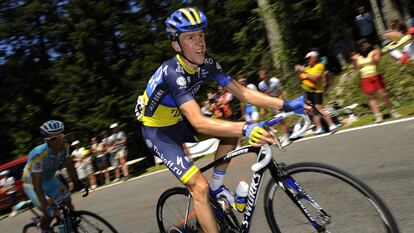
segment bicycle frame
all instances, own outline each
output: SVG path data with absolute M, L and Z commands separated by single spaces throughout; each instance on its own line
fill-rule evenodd
M 250 228 L 251 222 L 256 205 L 257 197 L 258 197 L 265 170 L 269 170 L 272 177 L 276 182 L 286 193 L 292 201 L 301 211 L 308 220 L 311 225 L 319 232 L 324 232 L 326 226 L 318 224 L 303 204 L 301 200 L 304 200 L 310 203 L 319 213 L 324 219 L 326 224 L 330 224 L 330 217 L 319 205 L 316 201 L 302 189 L 292 177 L 288 176 L 283 169 L 283 165 L 278 163 L 272 158 L 265 166 L 258 170 L 253 172 L 249 188 L 246 207 L 241 225 L 236 222 L 226 219 L 230 226 L 241 233 L 248 233 Z M 267 152 L 263 147 L 246 146 L 227 153 L 226 155 L 201 168 L 200 171 L 204 172 L 218 165 L 231 161 L 233 158 L 251 153 L 255 153 L 257 156 L 257 161 L 258 163 L 264 159 Z M 216 203 L 218 202 L 212 201 L 215 209 L 222 211 L 220 207 Z M 220 215 L 227 217 L 223 212 Z M 214 200 L 215 200 L 215 197 L 209 197 Z

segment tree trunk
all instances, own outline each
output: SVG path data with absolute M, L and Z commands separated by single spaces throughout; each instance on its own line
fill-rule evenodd
M 399 11 L 391 0 L 383 0 L 382 3 L 382 12 L 387 26 L 390 27 L 390 21 L 395 19 L 402 20 L 403 20 L 402 14 Z
M 279 29 L 277 21 L 274 15 L 270 5 L 267 0 L 257 0 L 261 15 L 263 19 L 267 33 L 267 37 L 271 51 L 273 63 L 272 64 L 276 71 L 281 72 L 283 71 L 282 64 L 280 57 L 281 55 L 282 43 Z
M 374 22 L 377 32 L 380 37 L 382 44 L 386 39 L 385 32 L 385 28 L 383 23 L 381 13 L 378 6 L 377 1 L 378 0 L 370 0 L 371 6 L 373 12 Z

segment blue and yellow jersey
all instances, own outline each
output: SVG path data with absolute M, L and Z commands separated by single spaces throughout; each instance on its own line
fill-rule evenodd
M 180 121 L 182 117 L 179 106 L 193 99 L 204 83 L 210 79 L 215 80 L 220 86 L 225 87 L 232 82 L 232 78 L 228 75 L 224 73 L 220 65 L 213 58 L 206 56 L 204 64 L 196 70 L 192 70 L 184 63 L 179 55 L 176 56 L 164 62 L 151 77 L 147 85 L 144 95 L 145 111 L 142 119 L 144 126 L 157 127 L 163 127 L 173 125 Z
M 59 152 L 58 156 L 54 156 L 51 151 L 46 142 L 36 147 L 29 153 L 29 157 L 23 172 L 22 180 L 26 183 L 32 183 L 31 176 L 31 172 L 42 172 L 42 181 L 46 182 L 49 180 L 54 178 L 56 171 L 60 169 L 63 162 L 69 155 L 69 145 L 65 144 L 64 148 Z

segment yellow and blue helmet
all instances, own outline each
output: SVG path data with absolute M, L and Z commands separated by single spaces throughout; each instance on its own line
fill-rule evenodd
M 188 7 L 179 9 L 174 12 L 167 18 L 165 22 L 166 26 L 166 32 L 170 40 L 174 41 L 179 39 L 178 38 L 181 33 L 195 31 L 202 29 L 206 29 L 207 25 L 207 17 L 201 11 L 196 8 L 192 7 Z

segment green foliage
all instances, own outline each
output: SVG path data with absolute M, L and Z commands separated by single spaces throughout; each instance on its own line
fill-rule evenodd
M 205 13 L 209 20 L 206 36 L 208 43 L 208 53 L 217 58 L 226 71 L 233 76 L 243 73 L 248 76 L 250 82 L 257 83 L 256 71 L 262 67 L 270 68 L 272 63 L 264 25 L 255 0 L 218 0 L 208 1 L 194 0 L 190 1 L 176 0 L 171 1 L 159 0 L 82 0 L 60 1 L 2 0 L 0 6 L 0 134 L 4 136 L 0 142 L 0 149 L 3 153 L 1 162 L 26 153 L 41 141 L 38 134 L 38 128 L 41 123 L 52 118 L 63 120 L 68 130 L 67 141 L 78 139 L 87 144 L 90 137 L 97 136 L 113 122 L 119 122 L 128 135 L 131 155 L 143 154 L 145 146 L 139 142 L 139 128 L 133 111 L 137 95 L 142 93 L 148 80 L 160 64 L 174 54 L 164 31 L 165 17 L 175 10 L 186 5 L 195 5 Z M 284 56 L 289 67 L 302 61 L 303 54 L 311 47 L 320 47 L 324 52 L 332 51 L 334 42 L 342 31 L 346 23 L 353 20 L 354 8 L 352 0 L 314 0 L 276 1 L 271 2 L 278 20 L 283 40 Z M 406 86 L 413 87 L 412 79 L 405 79 L 404 83 L 390 83 L 399 99 L 409 99 L 413 96 L 404 91 Z M 394 67 L 385 69 L 386 77 L 412 77 L 414 71 L 408 67 L 403 69 Z M 292 96 L 301 91 L 292 71 L 287 69 L 284 79 Z M 356 78 L 353 82 L 355 89 L 347 93 L 359 92 Z

